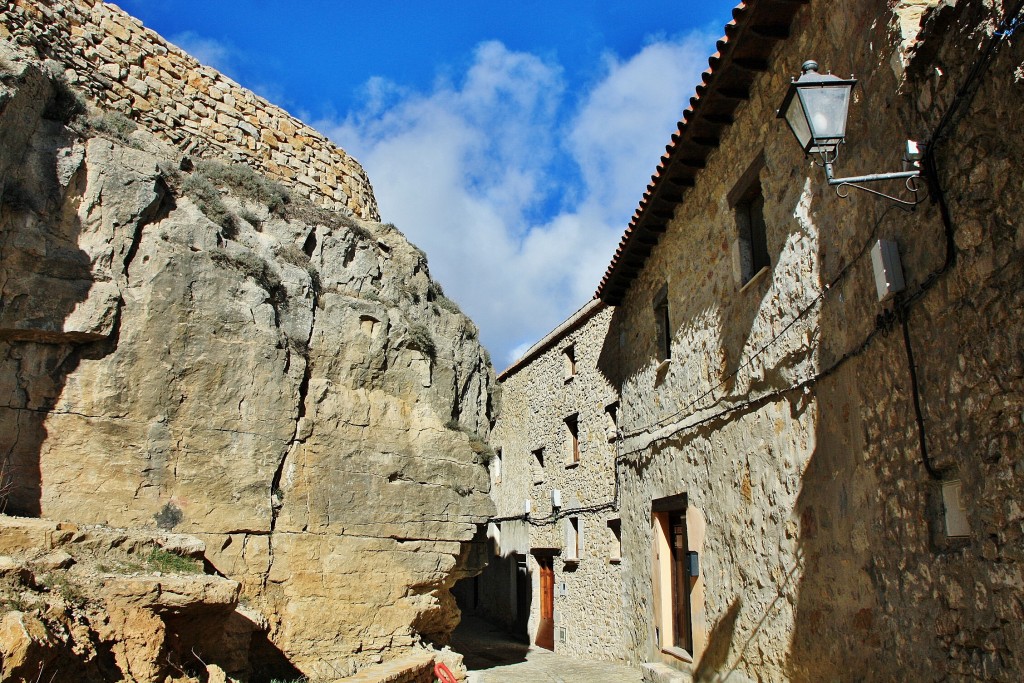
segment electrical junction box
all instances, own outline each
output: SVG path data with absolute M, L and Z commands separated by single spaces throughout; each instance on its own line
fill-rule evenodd
M 696 578 L 700 576 L 699 557 L 698 553 L 695 551 L 690 551 L 686 553 L 686 572 L 688 576 Z
M 962 499 L 962 486 L 960 480 L 950 480 L 942 482 L 942 496 L 947 537 L 966 537 L 970 535 L 970 528 L 966 514 L 966 508 Z
M 558 585 L 558 597 L 567 597 L 568 593 L 567 582 L 560 582 Z
M 562 507 L 561 494 L 559 489 L 551 489 L 551 504 L 553 509 L 557 509 Z
M 871 255 L 877 293 L 879 301 L 885 301 L 891 298 L 897 293 L 906 289 L 900 260 L 898 247 L 895 241 L 889 240 L 878 240 L 871 250 Z

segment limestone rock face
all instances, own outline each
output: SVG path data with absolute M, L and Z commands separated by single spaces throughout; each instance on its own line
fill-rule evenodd
M 424 255 L 392 226 L 363 222 L 297 201 L 245 168 L 181 160 L 140 129 L 124 140 L 95 136 L 76 120 L 54 119 L 55 102 L 66 96 L 40 68 L 4 47 L 0 110 L 0 443 L 8 512 L 116 526 L 161 528 L 202 538 L 215 570 L 241 583 L 243 596 L 268 622 L 270 646 L 262 666 L 268 671 L 281 654 L 306 675 L 343 675 L 427 639 L 443 643 L 458 614 L 446 590 L 465 573 L 464 549 L 492 510 L 479 445 L 489 430 L 492 371 L 473 326 L 430 279 Z

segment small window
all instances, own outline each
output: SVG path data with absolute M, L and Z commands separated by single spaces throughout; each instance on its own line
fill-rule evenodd
M 743 285 L 748 282 L 763 269 L 769 267 L 770 261 L 767 248 L 766 227 L 763 215 L 764 201 L 758 184 L 756 190 L 756 195 L 750 199 L 737 205 L 736 210 L 736 215 L 739 232 L 739 244 Z
M 563 558 L 567 561 L 571 561 L 578 560 L 581 556 L 580 527 L 580 521 L 578 517 L 568 517 L 566 520 L 566 543 Z
M 578 425 L 578 414 L 574 414 L 569 416 L 564 420 L 566 428 L 566 465 L 577 465 L 580 461 L 579 432 Z
M 535 463 L 539 468 L 543 469 L 544 465 L 544 448 L 539 448 L 535 450 L 534 449 L 533 454 Z
M 668 301 L 668 294 L 667 285 L 664 285 L 655 297 L 653 304 L 656 330 L 658 356 L 660 360 L 667 360 L 671 358 L 671 332 Z
M 570 345 L 563 350 L 565 374 L 565 379 L 568 380 L 575 376 L 577 372 L 575 345 Z
M 734 208 L 737 231 L 737 271 L 740 286 L 745 285 L 762 270 L 770 266 L 770 260 L 767 243 L 766 226 L 764 218 L 764 200 L 759 177 L 764 161 L 760 156 L 747 170 L 737 185 L 729 194 L 729 199 Z
M 533 479 L 533 484 L 538 485 L 543 484 L 545 480 L 544 461 L 544 448 L 539 448 L 532 452 L 533 456 L 531 464 L 531 468 Z
M 487 526 L 486 535 L 490 542 L 494 556 L 501 556 L 501 540 L 500 533 L 501 529 L 499 525 L 490 521 Z
M 491 463 L 491 470 L 495 484 L 499 484 L 501 482 L 502 472 L 502 448 L 495 448 Z
M 621 520 L 617 518 L 606 521 L 612 536 L 611 541 L 611 545 L 609 557 L 609 561 L 613 563 L 617 563 L 621 561 Z
M 617 401 L 606 406 L 605 411 L 607 422 L 607 433 L 608 441 L 614 441 L 618 435 L 618 414 L 619 402 Z

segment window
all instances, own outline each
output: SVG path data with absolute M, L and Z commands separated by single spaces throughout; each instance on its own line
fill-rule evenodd
M 565 373 L 565 379 L 568 380 L 573 378 L 577 373 L 575 345 L 570 345 L 563 350 Z
M 654 539 L 653 558 L 656 627 L 660 648 L 667 653 L 686 659 L 692 660 L 694 653 L 693 606 L 696 601 L 693 595 L 699 576 L 693 575 L 697 557 L 690 544 L 687 519 L 687 498 L 685 494 L 652 501 L 652 523 Z
M 607 433 L 608 441 L 614 441 L 618 435 L 618 417 L 617 415 L 620 402 L 616 401 L 605 407 L 605 411 L 607 420 Z
M 540 448 L 533 451 L 533 460 L 531 468 L 533 472 L 533 483 L 536 485 L 543 484 L 545 479 L 544 470 L 544 448 Z
M 617 518 L 613 519 L 606 521 L 612 536 L 611 543 L 611 550 L 609 556 L 609 561 L 613 563 L 617 563 L 621 561 L 621 520 Z
M 501 482 L 502 472 L 502 448 L 496 448 L 491 461 L 491 470 L 494 482 L 494 484 L 498 484 Z
M 669 314 L 667 285 L 664 285 L 659 291 L 655 297 L 653 303 L 656 330 L 658 359 L 662 360 L 667 360 L 671 358 L 671 331 Z
M 580 461 L 579 434 L 578 425 L 578 414 L 574 414 L 565 418 L 566 434 L 566 462 L 567 466 L 578 465 Z
M 501 529 L 496 523 L 488 522 L 486 535 L 489 540 L 495 555 L 497 556 L 501 556 L 501 538 L 500 533 Z
M 763 214 L 764 202 L 759 176 L 764 162 L 760 156 L 748 169 L 729 195 L 729 200 L 734 208 L 737 230 L 736 254 L 738 279 L 741 287 L 746 284 L 764 269 L 770 266 L 770 259 L 767 245 L 766 226 Z
M 578 560 L 581 556 L 580 522 L 578 517 L 567 517 L 565 526 L 566 538 L 563 559 L 567 561 L 573 561 Z

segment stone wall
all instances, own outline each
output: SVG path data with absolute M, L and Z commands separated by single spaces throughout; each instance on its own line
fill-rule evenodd
M 1024 188 L 1021 148 L 1024 52 L 1019 41 L 1005 41 L 986 71 L 969 77 L 999 22 L 1000 3 L 956 2 L 924 13 L 925 23 L 909 45 L 901 14 L 911 4 L 814 2 L 803 9 L 690 191 L 612 320 L 599 365 L 621 385 L 621 483 L 627 651 L 634 662 L 655 662 L 693 671 L 703 681 L 730 673 L 761 681 L 878 680 L 1016 680 L 1024 658 L 1024 596 L 1021 420 L 1024 403 L 1024 353 L 1019 312 L 1024 299 L 1024 237 L 1015 202 Z M 961 102 L 934 148 L 937 186 L 925 189 L 926 200 L 910 214 L 864 192 L 840 199 L 774 116 L 790 79 L 808 57 L 839 74 L 859 77 L 838 176 L 897 170 L 904 139 L 928 140 L 955 102 Z M 701 601 L 692 608 L 697 655 L 693 665 L 662 651 L 655 628 L 651 501 L 683 493 L 700 527 Z M 761 182 L 771 268 L 744 287 L 735 277 L 737 222 L 730 194 L 762 154 Z M 879 237 L 897 240 L 908 289 L 894 301 L 878 303 L 868 249 Z M 940 485 L 959 478 L 971 535 L 960 540 L 946 536 Z M 673 342 L 671 363 L 661 364 L 652 301 L 667 284 Z
M 575 656 L 602 659 L 623 659 L 621 587 L 618 545 L 607 520 L 619 518 L 615 506 L 615 431 L 606 409 L 618 399 L 611 385 L 598 368 L 598 356 L 612 311 L 595 300 L 527 353 L 526 357 L 501 374 L 502 408 L 492 432 L 492 444 L 502 456 L 500 481 L 492 464 L 492 494 L 499 518 L 522 517 L 525 500 L 531 501 L 528 548 L 517 548 L 503 531 L 497 548 L 506 559 L 496 558 L 480 580 L 486 600 L 480 601 L 498 616 L 517 601 L 506 593 L 513 590 L 515 557 L 508 558 L 510 551 L 525 554 L 531 582 L 530 614 L 526 628 L 532 643 L 538 631 L 540 603 L 538 564 L 533 550 L 554 549 L 559 553 L 554 559 L 554 651 Z M 577 414 L 580 460 L 574 464 L 569 453 L 565 417 Z M 577 519 L 580 538 L 579 560 L 571 562 L 566 544 L 569 518 Z M 575 374 L 568 370 L 565 349 L 571 346 L 575 349 Z M 551 490 L 560 490 L 562 509 L 552 510 Z M 504 531 L 523 522 L 511 520 L 503 523 Z M 543 467 L 533 452 L 543 448 Z
M 114 5 L 95 0 L 4 0 L 0 37 L 37 50 L 39 57 L 56 60 L 65 70 L 65 79 L 102 109 L 117 111 L 140 123 L 183 152 L 197 156 L 242 161 L 325 207 L 346 211 L 366 220 L 380 220 L 370 181 L 358 162 L 315 130 L 172 45 Z

